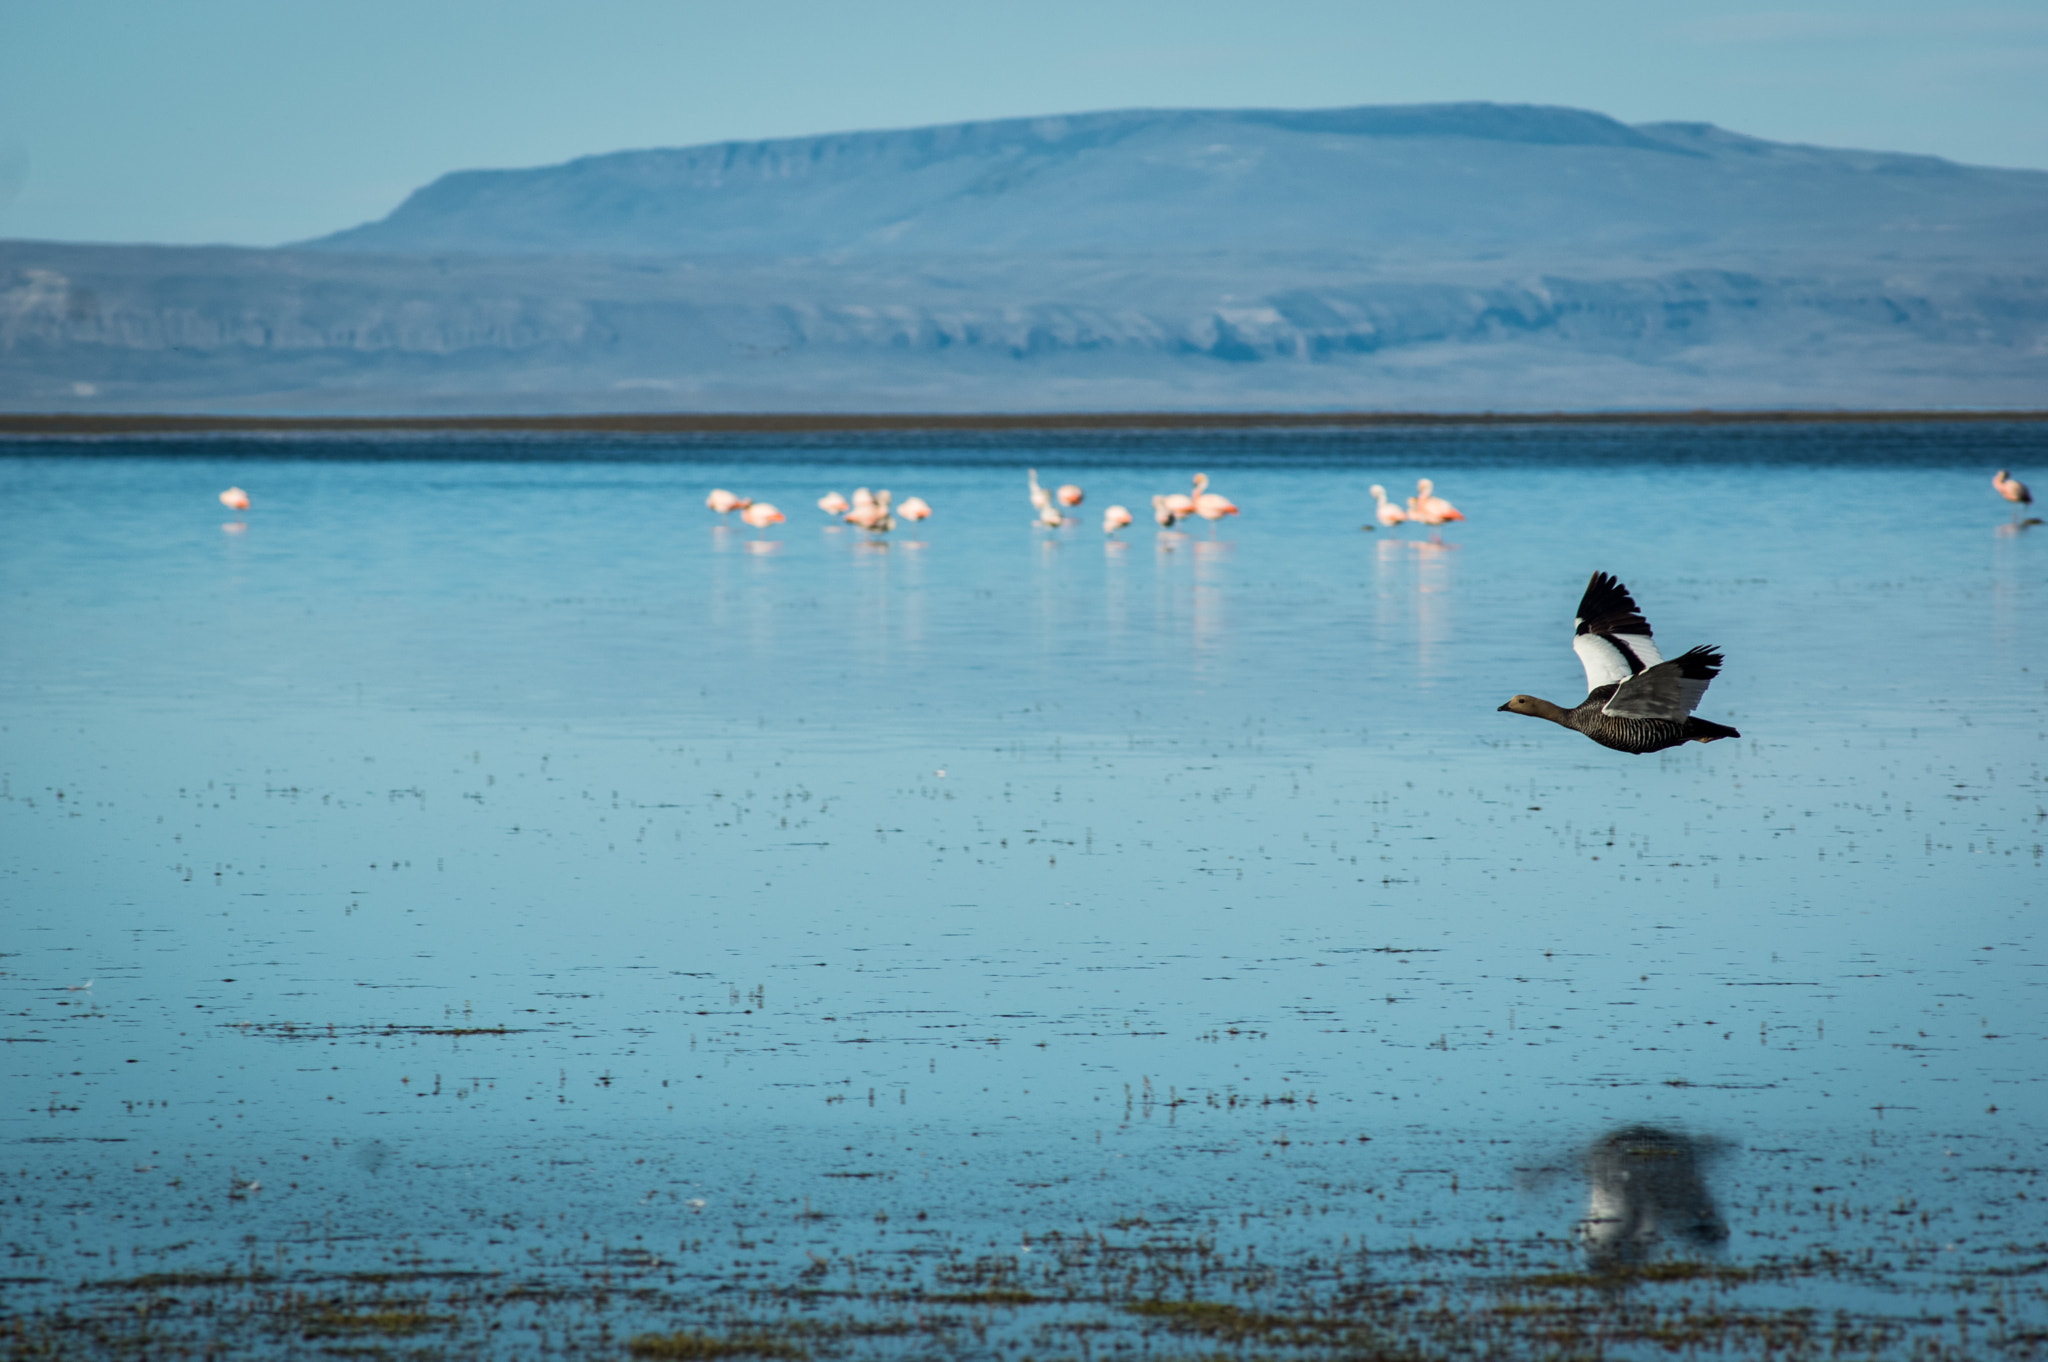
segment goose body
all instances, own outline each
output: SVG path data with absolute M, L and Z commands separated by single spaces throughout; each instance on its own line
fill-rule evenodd
M 1578 731 L 1606 748 L 1642 755 L 1693 741 L 1708 742 L 1741 735 L 1734 729 L 1692 715 L 1724 661 L 1717 648 L 1695 647 L 1673 660 L 1663 659 L 1652 638 L 1652 631 L 1625 586 L 1608 573 L 1594 572 L 1578 608 L 1573 645 L 1585 671 L 1590 693 L 1572 710 L 1524 693 L 1513 697 L 1499 710 L 1542 718 Z

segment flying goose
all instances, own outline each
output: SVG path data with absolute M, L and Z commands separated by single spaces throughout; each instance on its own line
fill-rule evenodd
M 1736 729 L 1691 716 L 1722 664 L 1722 654 L 1712 646 L 1695 647 L 1674 660 L 1665 661 L 1652 640 L 1652 631 L 1625 586 L 1609 573 L 1594 572 L 1578 607 L 1573 648 L 1585 669 L 1590 694 L 1571 711 L 1534 696 L 1519 693 L 1498 709 L 1538 717 L 1577 730 L 1607 748 L 1644 755 L 1692 741 L 1707 742 L 1740 735 Z

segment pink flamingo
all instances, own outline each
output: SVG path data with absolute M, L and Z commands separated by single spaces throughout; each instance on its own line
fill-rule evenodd
M 1433 490 L 1434 484 L 1429 478 L 1418 479 L 1418 494 L 1408 500 L 1408 517 L 1423 524 L 1435 526 L 1451 521 L 1463 521 L 1466 517 L 1459 510 L 1445 499 L 1435 496 Z
M 744 510 L 752 505 L 751 499 L 742 498 L 724 489 L 713 489 L 706 498 L 707 507 L 722 515 L 738 510 Z
M 1130 511 L 1122 505 L 1113 505 L 1105 509 L 1103 520 L 1103 529 L 1105 534 L 1114 534 L 1118 529 L 1131 525 L 1134 521 Z
M 1407 512 L 1390 502 L 1383 486 L 1376 484 L 1369 489 L 1376 502 L 1375 516 L 1380 526 L 1392 528 L 1404 522 L 1409 518 Z
M 1238 514 L 1238 508 L 1225 497 L 1207 491 L 1209 480 L 1205 473 L 1197 473 L 1194 478 L 1192 497 L 1188 499 L 1190 508 L 1181 515 L 1191 513 L 1208 521 L 1212 527 L 1224 516 Z
M 1188 518 L 1196 513 L 1196 502 L 1206 489 L 1208 482 L 1207 474 L 1197 473 L 1193 480 L 1193 494 L 1173 493 L 1155 498 L 1155 518 L 1160 507 L 1171 513 L 1175 520 Z M 1172 521 L 1161 521 L 1162 526 L 1170 525 Z
M 1219 494 L 1205 492 L 1195 499 L 1195 514 L 1209 522 L 1213 528 L 1215 523 L 1225 516 L 1239 514 L 1239 508 L 1233 503 Z
M 915 522 L 929 518 L 932 513 L 930 506 L 921 497 L 913 496 L 908 498 L 897 508 L 897 512 L 903 519 Z
M 877 494 L 863 497 L 867 489 L 858 489 L 852 508 L 844 517 L 847 522 L 871 533 L 885 533 L 895 529 L 895 521 L 890 509 L 891 493 L 885 489 Z
M 2011 477 L 2008 470 L 2000 469 L 1994 474 L 1993 485 L 1998 494 L 2016 507 L 2014 514 L 2016 521 L 2021 513 L 2020 508 L 2031 506 L 2033 499 L 2030 491 L 2024 483 Z M 224 502 L 227 494 L 223 494 Z
M 1169 504 L 1170 498 L 1160 495 L 1153 495 L 1152 500 L 1153 513 L 1156 523 L 1163 529 L 1171 529 L 1182 514 Z
M 1062 527 L 1066 521 L 1057 498 L 1040 485 L 1034 469 L 1027 469 L 1030 501 L 1034 509 L 1036 522 L 1048 528 Z
M 227 508 L 238 511 L 247 511 L 251 503 L 247 493 L 237 486 L 232 486 L 219 494 L 219 501 Z
M 1065 484 L 1060 487 L 1055 494 L 1057 500 L 1061 506 L 1071 508 L 1080 505 L 1084 499 L 1084 493 L 1082 488 L 1074 484 Z
M 828 515 L 841 516 L 848 510 L 850 504 L 846 498 L 834 491 L 819 499 L 817 503 L 818 507 Z
M 749 501 L 740 510 L 741 518 L 745 523 L 757 529 L 764 529 L 773 524 L 785 521 L 785 516 L 770 503 Z

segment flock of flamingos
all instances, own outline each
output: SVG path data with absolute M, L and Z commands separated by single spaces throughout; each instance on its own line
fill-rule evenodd
M 890 490 L 873 491 L 857 487 L 850 501 L 834 490 L 818 500 L 819 510 L 871 533 L 888 533 L 900 519 L 913 522 L 928 518 L 933 510 L 922 498 L 913 496 L 893 505 Z M 1224 517 L 1239 514 L 1238 505 L 1210 489 L 1206 473 L 1195 473 L 1191 492 L 1154 495 L 1151 500 L 1152 517 L 1161 529 L 1170 529 L 1182 520 L 1197 516 L 1213 526 Z M 1377 524 L 1390 528 L 1409 521 L 1434 527 L 1466 517 L 1446 499 L 1435 495 L 1431 479 L 1419 479 L 1417 495 L 1408 498 L 1405 510 L 1389 501 L 1383 486 L 1372 485 Z M 1034 523 L 1052 529 L 1080 522 L 1076 511 L 1086 497 L 1083 488 L 1071 482 L 1050 490 L 1040 483 L 1035 469 L 1026 469 Z M 725 489 L 713 489 L 706 498 L 707 507 L 721 516 L 736 512 L 745 523 L 760 530 L 787 519 L 772 503 L 741 497 Z M 1103 511 L 1102 531 L 1110 536 L 1134 523 L 1133 513 L 1124 505 L 1111 505 Z
M 820 511 L 877 535 L 895 530 L 899 519 L 916 523 L 933 515 L 931 506 L 915 495 L 893 504 L 890 490 L 875 492 L 857 487 L 850 501 L 835 491 L 817 500 Z M 1466 518 L 1451 502 L 1434 494 L 1434 482 L 1423 477 L 1404 508 L 1393 504 L 1382 485 L 1371 486 L 1377 524 L 1388 529 L 1408 522 L 1434 527 Z M 1206 473 L 1195 473 L 1191 492 L 1154 495 L 1151 500 L 1153 519 L 1164 530 L 1184 519 L 1197 516 L 1213 525 L 1224 517 L 1240 513 L 1235 503 L 1211 491 Z M 1030 502 L 1036 524 L 1055 529 L 1080 520 L 1073 512 L 1084 501 L 1084 489 L 1071 482 L 1049 491 L 1039 483 L 1035 469 L 1027 469 Z M 771 503 L 741 497 L 723 489 L 715 489 L 707 496 L 707 507 L 722 516 L 737 511 L 744 522 L 758 529 L 786 521 L 784 514 Z M 2018 519 L 2034 502 L 2029 488 L 2003 468 L 1994 473 L 1993 490 L 2014 506 L 2015 525 L 2034 525 L 2040 521 Z M 1102 529 L 1109 536 L 1135 522 L 1129 508 L 1112 504 L 1103 512 Z M 243 512 L 252 504 L 247 492 L 237 486 L 219 493 L 219 501 L 232 511 Z M 239 521 L 223 528 L 243 529 Z

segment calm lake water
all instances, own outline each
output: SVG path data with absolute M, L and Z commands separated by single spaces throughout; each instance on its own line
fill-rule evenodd
M 2048 965 L 2038 924 L 2048 903 L 2048 527 L 2021 529 L 1989 486 L 1997 466 L 2048 483 L 2048 426 L 1960 424 L 815 439 L 535 438 L 21 441 L 0 444 L 0 977 L 9 1345 L 155 1357 L 216 1345 L 251 1355 L 677 1356 L 1516 1355 L 2034 1356 L 2048 1350 Z M 1638 759 L 1496 707 L 1517 691 L 1577 702 L 1572 610 L 1596 567 L 1628 583 L 1668 652 L 1717 643 L 1729 660 L 1700 711 L 1744 736 Z M 813 509 L 858 484 L 926 498 L 933 519 L 876 541 Z M 1368 531 L 1373 482 L 1402 498 L 1423 475 L 1470 517 L 1441 533 Z M 1161 535 L 1144 512 L 1201 470 L 1242 516 Z M 1034 528 L 1024 468 L 1087 488 L 1078 527 Z M 704 509 L 712 486 L 775 502 L 789 521 L 759 533 Z M 1141 521 L 1105 543 L 1098 516 L 1115 501 Z

